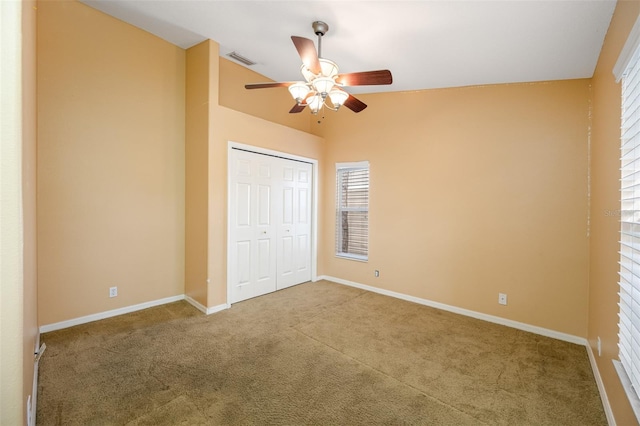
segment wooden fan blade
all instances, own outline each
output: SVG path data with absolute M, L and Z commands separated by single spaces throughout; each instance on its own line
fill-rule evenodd
M 306 106 L 306 104 L 297 104 L 288 112 L 291 113 L 299 113 L 303 111 Z
M 357 113 L 367 108 L 367 105 L 358 99 L 353 96 L 354 95 L 349 94 L 349 96 L 343 105 L 350 109 L 354 112 Z
M 295 36 L 291 36 L 291 38 L 305 67 L 315 74 L 320 73 L 321 69 L 320 63 L 318 59 L 318 55 L 314 44 L 312 40 L 306 38 Z
M 267 82 L 265 83 L 257 83 L 247 84 L 245 85 L 245 89 L 253 89 L 270 88 L 283 87 L 287 87 L 293 84 L 293 82 Z
M 392 76 L 390 70 L 377 70 L 375 71 L 370 71 L 351 73 L 343 74 L 339 74 L 336 79 L 336 82 L 345 86 L 377 85 L 387 85 L 392 83 Z

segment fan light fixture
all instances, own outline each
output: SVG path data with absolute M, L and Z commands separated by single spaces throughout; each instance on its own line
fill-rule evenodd
M 311 90 L 306 83 L 299 82 L 291 85 L 288 89 L 290 93 L 294 99 L 299 104 L 303 103 L 303 102 Z
M 309 106 L 312 113 L 316 114 L 324 107 L 334 111 L 337 111 L 349 97 L 348 93 L 340 89 L 333 78 L 321 74 L 317 76 L 313 76 L 310 82 L 295 82 L 288 87 L 289 92 L 299 106 Z M 335 69 L 337 75 L 337 66 Z
M 328 94 L 333 105 L 342 106 L 347 99 L 348 99 L 349 95 L 349 94 L 342 90 L 338 88 L 333 88 Z
M 289 113 L 298 113 L 302 111 L 308 106 L 312 114 L 316 114 L 325 108 L 336 111 L 343 105 L 355 113 L 361 112 L 368 106 L 342 88 L 349 86 L 382 85 L 392 84 L 392 76 L 390 70 L 381 70 L 338 74 L 338 67 L 334 62 L 320 57 L 322 38 L 329 29 L 328 25 L 321 21 L 314 21 L 311 26 L 318 37 L 317 52 L 313 41 L 303 37 L 290 36 L 302 61 L 301 73 L 305 81 L 254 83 L 245 85 L 245 89 L 257 89 L 281 87 L 287 87 L 292 97 L 296 103 Z
M 313 114 L 317 114 L 319 110 L 320 110 L 324 103 L 324 100 L 321 95 L 316 94 L 309 98 L 307 103 L 309 107 Z
M 320 66 L 320 72 L 316 75 L 304 63 L 301 68 L 301 73 L 306 82 L 295 82 L 288 87 L 289 92 L 299 107 L 309 106 L 312 113 L 316 114 L 324 107 L 334 111 L 338 110 L 348 98 L 349 94 L 339 88 L 335 80 L 338 75 L 338 66 L 332 61 L 318 57 L 318 61 Z M 317 21 L 312 24 L 314 31 L 318 36 L 318 56 L 321 54 L 321 38 L 328 30 L 328 25 L 322 21 Z

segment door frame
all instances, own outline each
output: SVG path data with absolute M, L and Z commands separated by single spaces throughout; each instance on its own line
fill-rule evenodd
M 226 220 L 227 230 L 227 268 L 226 272 L 227 280 L 227 293 L 226 298 L 227 306 L 231 306 L 230 300 L 231 288 L 230 275 L 231 265 L 229 253 L 232 249 L 231 228 L 230 224 L 231 206 L 231 196 L 232 192 L 231 185 L 230 167 L 231 155 L 234 149 L 238 149 L 258 154 L 282 158 L 287 160 L 302 161 L 312 164 L 312 176 L 311 217 L 311 282 L 317 282 L 318 226 L 318 160 L 288 153 L 236 142 L 232 141 L 228 141 L 227 157 L 227 216 Z

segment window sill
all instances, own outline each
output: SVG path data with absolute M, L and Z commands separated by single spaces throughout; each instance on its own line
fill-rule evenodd
M 614 367 L 617 372 L 619 377 L 628 399 L 638 422 L 640 423 L 640 400 L 637 395 L 633 388 L 630 380 L 625 371 L 621 363 L 617 360 L 613 360 Z
M 368 262 L 368 258 L 369 257 L 356 255 L 348 254 L 337 253 L 335 257 L 348 260 L 352 260 L 362 262 Z

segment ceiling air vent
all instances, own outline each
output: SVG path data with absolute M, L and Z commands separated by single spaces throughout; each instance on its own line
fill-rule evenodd
M 226 55 L 237 61 L 248 66 L 251 66 L 256 64 L 257 63 L 241 55 L 234 51 Z

